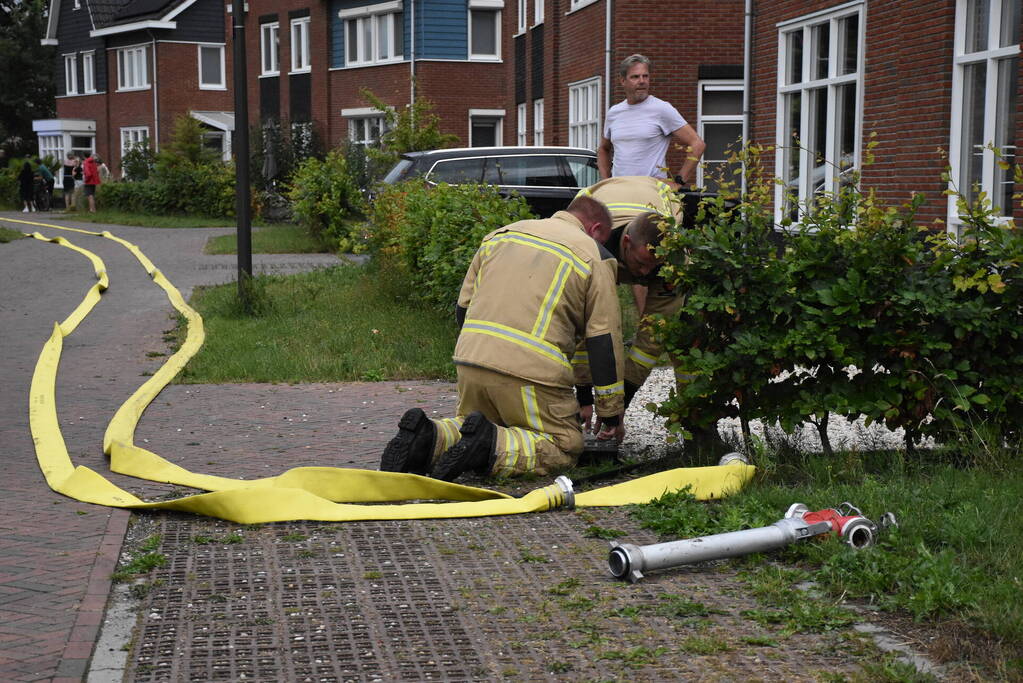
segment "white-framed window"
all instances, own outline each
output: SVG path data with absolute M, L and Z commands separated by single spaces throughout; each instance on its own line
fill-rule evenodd
M 70 95 L 78 94 L 77 58 L 77 53 L 64 54 L 65 86 L 65 94 Z
M 533 101 L 533 144 L 537 146 L 544 146 L 544 98 L 538 98 Z
M 225 47 L 221 45 L 198 45 L 198 66 L 199 88 L 203 90 L 226 90 L 225 69 Z
M 862 118 L 861 109 L 864 33 L 863 2 L 852 2 L 831 11 L 821 12 L 779 25 L 779 70 L 776 171 L 783 182 L 776 189 L 776 220 L 787 217 L 795 222 L 817 195 L 836 192 L 842 185 L 852 182 L 853 172 L 859 165 Z
M 1015 138 L 1017 134 L 1018 82 L 1020 52 L 1021 0 L 958 0 L 956 8 L 956 31 L 954 43 L 954 59 L 950 154 L 952 173 L 949 189 L 957 189 L 969 201 L 976 201 L 979 192 L 985 192 L 999 215 L 1010 216 L 1012 212 L 1013 172 L 1018 160 Z M 949 229 L 957 229 L 959 221 L 955 197 L 949 197 Z M 995 150 L 1000 150 L 1001 160 L 997 158 Z
M 571 12 L 582 8 L 595 3 L 598 0 L 570 0 L 569 12 Z
M 516 34 L 520 34 L 525 32 L 527 23 L 527 0 L 517 0 L 517 27 Z
M 307 72 L 311 69 L 309 36 L 310 22 L 310 17 L 291 19 L 291 72 Z
M 261 76 L 275 76 L 279 75 L 280 68 L 279 57 L 279 22 L 270 22 L 261 24 L 260 28 L 261 42 Z
M 118 69 L 118 90 L 130 90 L 145 89 L 149 87 L 148 58 L 148 46 L 143 45 L 117 49 Z
M 599 144 L 601 135 L 600 121 L 601 117 L 600 101 L 601 85 L 601 78 L 595 77 L 569 85 L 569 145 L 591 149 L 595 150 Z
M 404 47 L 404 22 L 403 3 L 399 0 L 356 8 L 340 10 L 339 17 L 344 20 L 346 65 L 351 66 L 362 66 L 399 61 L 403 59 Z
M 543 23 L 545 11 L 545 0 L 534 0 L 533 26 Z
M 231 158 L 231 136 L 227 131 L 219 130 L 207 130 L 202 133 L 202 148 L 223 161 L 229 161 Z
M 147 144 L 149 137 L 149 128 L 145 126 L 138 126 L 136 127 L 123 127 L 120 129 L 121 149 L 122 159 L 124 154 L 136 146 Z
M 351 143 L 367 146 L 377 144 L 384 133 L 388 131 L 387 118 L 380 110 L 366 108 L 350 109 L 342 110 L 342 114 L 348 121 L 348 138 Z
M 741 164 L 728 162 L 729 154 L 740 149 L 743 125 L 743 86 L 741 80 L 707 80 L 699 82 L 698 108 L 699 134 L 707 146 L 697 173 L 697 185 L 715 192 L 720 188 L 720 180 L 728 180 L 736 190 L 741 185 Z
M 469 147 L 485 147 L 502 145 L 503 137 L 503 122 L 506 110 L 500 109 L 469 109 Z
M 39 149 L 39 158 L 44 159 L 50 157 L 55 160 L 63 162 L 65 158 L 64 147 L 64 135 L 57 134 L 57 135 L 38 135 Z
M 517 105 L 516 120 L 517 129 L 516 140 L 516 144 L 519 146 L 525 146 L 527 137 L 527 107 L 525 103 Z
M 82 52 L 82 84 L 84 93 L 89 94 L 96 92 L 95 81 L 95 55 L 94 51 Z
M 501 47 L 500 43 L 501 35 L 501 14 L 503 6 L 503 0 L 468 0 L 468 25 L 469 59 L 474 60 L 495 61 L 501 59 Z M 523 6 L 522 20 L 525 18 Z

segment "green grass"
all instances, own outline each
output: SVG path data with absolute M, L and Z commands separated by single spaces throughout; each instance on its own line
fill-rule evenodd
M 22 231 L 9 229 L 8 228 L 0 227 L 0 244 L 10 242 L 14 240 L 23 238 L 24 234 Z
M 827 596 L 865 601 L 885 609 L 906 612 L 915 619 L 953 624 L 949 629 L 986 642 L 983 665 L 1000 675 L 1023 676 L 1023 603 L 1018 596 L 1023 573 L 1023 526 L 1016 515 L 1023 492 L 1023 467 L 1013 455 L 996 464 L 962 466 L 962 453 L 925 452 L 919 461 L 907 462 L 903 453 L 844 453 L 834 460 L 812 455 L 782 467 L 766 461 L 758 479 L 738 494 L 716 503 L 698 503 L 687 493 L 668 494 L 657 501 L 631 510 L 642 524 L 673 540 L 768 525 L 780 519 L 791 502 L 804 502 L 812 511 L 850 501 L 876 521 L 886 510 L 895 513 L 900 527 L 882 533 L 876 546 L 856 552 L 832 536 L 795 544 L 772 554 L 773 560 L 804 567 L 807 571 L 779 569 L 766 564 L 762 555 L 737 560 L 750 591 L 760 599 L 763 607 L 743 615 L 759 623 L 779 625 L 785 633 L 842 628 L 851 618 Z M 813 580 L 826 595 L 814 602 L 793 586 L 804 580 Z
M 322 241 L 314 237 L 304 227 L 288 224 L 279 224 L 252 230 L 252 253 L 320 253 L 330 251 Z M 208 254 L 237 254 L 237 234 L 230 234 L 213 237 L 209 239 L 204 250 Z
M 249 382 L 374 381 L 423 378 L 454 378 L 451 356 L 457 332 L 453 314 L 412 305 L 400 278 L 378 267 L 345 265 L 292 276 L 261 276 L 253 279 L 252 298 L 257 315 L 246 315 L 239 310 L 236 284 L 200 289 L 193 297 L 192 304 L 204 318 L 207 342 L 178 379 L 184 383 Z M 183 330 L 180 326 L 176 332 L 180 340 Z
M 79 210 L 67 212 L 63 215 L 63 219 L 84 222 L 162 228 L 223 227 L 232 227 L 236 225 L 236 218 L 213 218 L 192 216 L 140 214 L 104 208 L 98 205 L 96 213 L 91 213 L 86 210 Z M 259 222 L 254 219 L 253 224 Z M 55 210 L 60 207 L 55 206 Z

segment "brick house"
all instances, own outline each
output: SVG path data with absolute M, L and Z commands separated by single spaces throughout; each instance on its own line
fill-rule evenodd
M 226 159 L 230 154 L 230 132 L 234 126 L 229 88 L 230 64 L 225 54 L 226 34 L 223 4 L 207 0 L 51 0 L 47 37 L 42 42 L 57 46 L 57 118 L 32 123 L 39 137 L 40 154 L 62 158 L 64 153 L 97 151 L 112 168 L 118 168 L 123 150 L 146 139 L 166 141 L 178 116 L 192 112 L 209 127 L 208 144 L 218 147 Z

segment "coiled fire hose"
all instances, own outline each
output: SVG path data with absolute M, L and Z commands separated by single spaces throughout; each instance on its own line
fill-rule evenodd
M 859 509 L 846 501 L 835 508 L 811 511 L 802 503 L 792 504 L 782 519 L 769 526 L 642 546 L 613 543 L 608 559 L 609 569 L 614 577 L 635 582 L 643 578 L 644 572 L 774 550 L 806 538 L 834 533 L 854 549 L 863 549 L 874 545 L 879 526 L 862 515 Z M 889 512 L 881 518 L 880 529 L 897 526 L 894 515 Z

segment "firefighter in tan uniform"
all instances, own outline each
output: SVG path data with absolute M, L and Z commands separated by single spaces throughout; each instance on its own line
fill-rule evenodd
M 654 338 L 653 329 L 646 316 L 659 314 L 667 318 L 677 314 L 684 302 L 684 297 L 656 273 L 661 265 L 653 253 L 662 236 L 661 222 L 669 221 L 683 229 L 692 228 L 701 196 L 696 193 L 677 193 L 661 180 L 646 176 L 622 176 L 606 179 L 580 191 L 580 196 L 591 196 L 603 202 L 612 214 L 613 230 L 604 245 L 618 261 L 618 283 L 633 285 L 642 319 L 634 339 L 627 350 L 624 377 L 625 407 L 629 404 L 663 354 L 664 346 Z M 585 417 L 589 411 L 586 406 L 593 402 L 587 352 L 581 348 L 573 358 L 579 400 Z M 726 448 L 714 429 L 698 433 L 691 429 L 699 447 L 707 445 L 714 451 Z M 686 382 L 685 372 L 675 365 L 676 381 Z
M 570 360 L 578 339 L 584 339 L 590 359 L 598 417 L 605 438 L 624 436 L 623 346 L 613 258 L 598 244 L 610 234 L 611 218 L 605 206 L 590 197 L 579 197 L 565 210 L 548 219 L 520 221 L 488 234 L 477 251 L 463 282 L 457 308 L 461 329 L 453 358 L 456 365 L 459 399 L 455 418 L 431 419 L 419 408 L 408 410 L 399 421 L 399 432 L 386 447 L 380 470 L 422 473 L 450 481 L 469 470 L 497 476 L 512 476 L 530 473 L 545 475 L 574 465 L 585 444 L 578 418 L 579 406 L 573 390 L 574 378 Z

